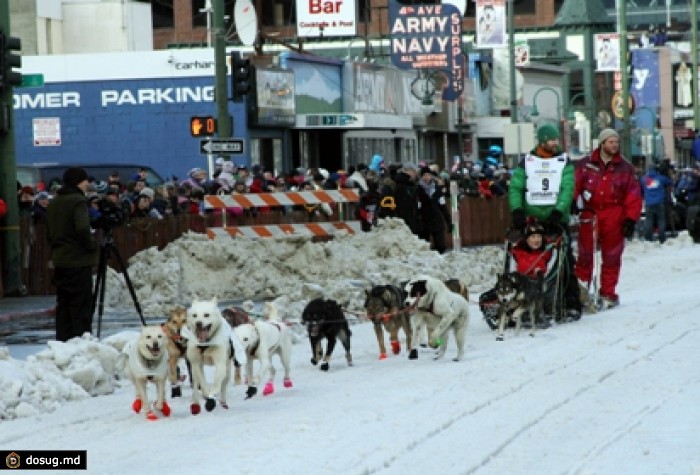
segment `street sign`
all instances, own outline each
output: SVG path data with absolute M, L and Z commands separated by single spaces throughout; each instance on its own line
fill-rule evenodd
M 200 141 L 200 154 L 230 154 L 239 155 L 244 153 L 244 139 L 240 138 L 222 138 L 218 139 L 204 139 Z

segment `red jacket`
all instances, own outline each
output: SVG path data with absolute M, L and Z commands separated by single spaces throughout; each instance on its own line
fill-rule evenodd
M 526 243 L 522 242 L 514 246 L 511 251 L 513 257 L 516 262 L 516 269 L 518 273 L 524 274 L 534 279 L 539 274 L 546 276 L 548 264 L 552 256 L 552 251 L 548 249 L 539 249 L 533 250 L 529 248 Z
M 575 172 L 575 199 L 581 197 L 583 201 L 583 209 L 592 209 L 600 216 L 611 212 L 617 214 L 614 210 L 621 210 L 619 217 L 621 227 L 625 217 L 638 222 L 641 213 L 643 198 L 634 167 L 618 153 L 612 159 L 606 167 L 600 157 L 600 152 L 597 148 L 590 156 L 584 158 L 577 164 Z

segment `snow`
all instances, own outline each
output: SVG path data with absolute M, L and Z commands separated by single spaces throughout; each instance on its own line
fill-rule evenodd
M 283 245 L 288 253 L 295 246 L 308 256 L 327 256 L 326 271 L 312 266 L 305 277 L 302 256 L 280 278 L 279 289 L 296 278 L 296 287 L 277 299 L 292 321 L 299 304 L 315 292 L 338 294 L 337 280 L 351 293 L 368 281 L 356 271 L 358 261 L 372 279 L 407 278 L 414 274 L 436 271 L 436 277 L 452 277 L 459 267 L 473 294 L 465 357 L 460 363 L 450 360 L 456 351 L 453 338 L 443 360 L 433 361 L 431 350 L 422 349 L 418 360 L 408 360 L 405 351 L 380 362 L 372 325 L 358 320 L 352 325 L 353 367 L 347 367 L 342 349 L 336 348 L 328 374 L 311 365 L 308 340 L 302 335 L 292 349 L 292 389 L 283 388 L 279 371 L 273 395 L 244 400 L 245 386 L 229 387 L 229 408 L 190 416 L 190 388 L 185 385 L 182 398 L 168 399 L 173 413 L 152 423 L 130 409 L 134 391 L 130 382 L 114 378 L 114 360 L 121 347 L 136 336 L 137 327 L 100 341 L 88 336 L 65 343 L 51 342 L 24 359 L 14 359 L 6 349 L 0 349 L 0 446 L 8 450 L 88 450 L 88 473 L 105 474 L 141 473 L 332 474 L 540 474 L 617 475 L 700 474 L 700 374 L 697 370 L 700 298 L 695 288 L 700 272 L 700 250 L 685 233 L 660 245 L 635 241 L 626 247 L 620 285 L 621 307 L 537 332 L 535 338 L 509 331 L 501 343 L 483 321 L 475 301 L 477 294 L 491 286 L 503 259 L 500 248 L 481 248 L 440 257 L 424 249 L 415 249 L 413 240 L 395 231 L 412 256 L 378 245 L 391 254 L 379 259 L 371 249 L 362 258 L 355 244 Z M 222 274 L 206 277 L 215 288 L 250 278 L 240 271 L 219 285 Z M 271 271 L 264 256 L 257 254 L 256 276 Z M 181 282 L 197 278 L 183 275 L 176 293 L 191 296 L 194 290 Z M 165 283 L 145 281 L 138 286 L 165 290 Z M 182 262 L 174 252 L 163 260 L 178 268 Z M 153 310 L 167 300 L 156 295 L 151 300 Z M 342 246 L 350 246 L 351 254 L 339 257 Z M 400 269 L 401 274 L 387 274 L 392 267 Z M 179 244 L 172 247 L 182 253 L 186 247 Z M 260 289 L 273 287 L 272 278 Z

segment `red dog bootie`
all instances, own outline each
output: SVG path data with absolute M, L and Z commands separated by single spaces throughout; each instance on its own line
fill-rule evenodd
M 274 391 L 274 386 L 272 382 L 268 382 L 265 386 L 263 391 L 263 395 L 266 396 L 272 394 Z
M 293 384 L 290 378 L 284 378 L 283 384 L 285 388 L 289 388 L 293 387 Z
M 198 415 L 201 411 L 201 406 L 198 404 L 193 403 L 192 405 L 191 403 L 191 414 L 194 415 Z
M 140 412 L 142 408 L 142 402 L 140 398 L 136 398 L 133 402 L 132 405 L 132 409 L 133 409 L 135 413 L 140 413 Z
M 396 355 L 398 355 L 399 354 L 401 350 L 401 346 L 399 341 L 398 340 L 396 341 L 392 341 L 391 344 L 392 348 L 392 352 Z
M 381 352 L 379 356 L 380 361 L 381 360 L 383 360 L 387 359 L 387 354 L 385 352 Z
M 149 410 L 146 414 L 146 419 L 150 421 L 156 421 L 158 418 L 156 414 L 152 411 Z
M 167 403 L 168 402 L 163 402 L 163 405 L 161 411 L 164 416 L 169 417 L 171 414 L 171 409 Z

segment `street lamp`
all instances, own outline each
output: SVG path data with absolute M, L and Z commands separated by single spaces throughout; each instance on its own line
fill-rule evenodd
M 569 110 L 567 116 L 569 123 L 574 125 L 574 129 L 578 130 L 579 138 L 578 142 L 580 151 L 585 153 L 591 151 L 591 137 L 595 134 L 593 120 L 593 111 L 586 103 L 587 95 L 582 92 L 576 94 L 569 99 Z M 584 114 L 585 120 L 578 124 L 576 122 L 575 107 L 584 110 Z M 574 102 L 579 98 L 584 98 L 584 102 L 583 106 L 574 106 Z
M 553 93 L 556 97 L 557 126 L 557 130 L 561 130 L 561 97 L 558 91 L 550 87 L 541 87 L 534 93 L 530 115 L 533 117 L 537 117 L 540 115 L 539 111 L 537 107 L 537 98 L 541 92 L 546 91 Z M 566 144 L 563 140 L 561 146 L 566 150 Z
M 549 91 L 553 93 L 556 97 L 556 109 L 557 113 L 558 127 L 560 126 L 561 122 L 561 97 L 559 93 L 554 88 L 548 87 L 540 87 L 535 93 L 533 97 L 532 106 L 530 115 L 536 117 L 540 115 L 537 106 L 537 99 L 540 93 L 544 91 Z

